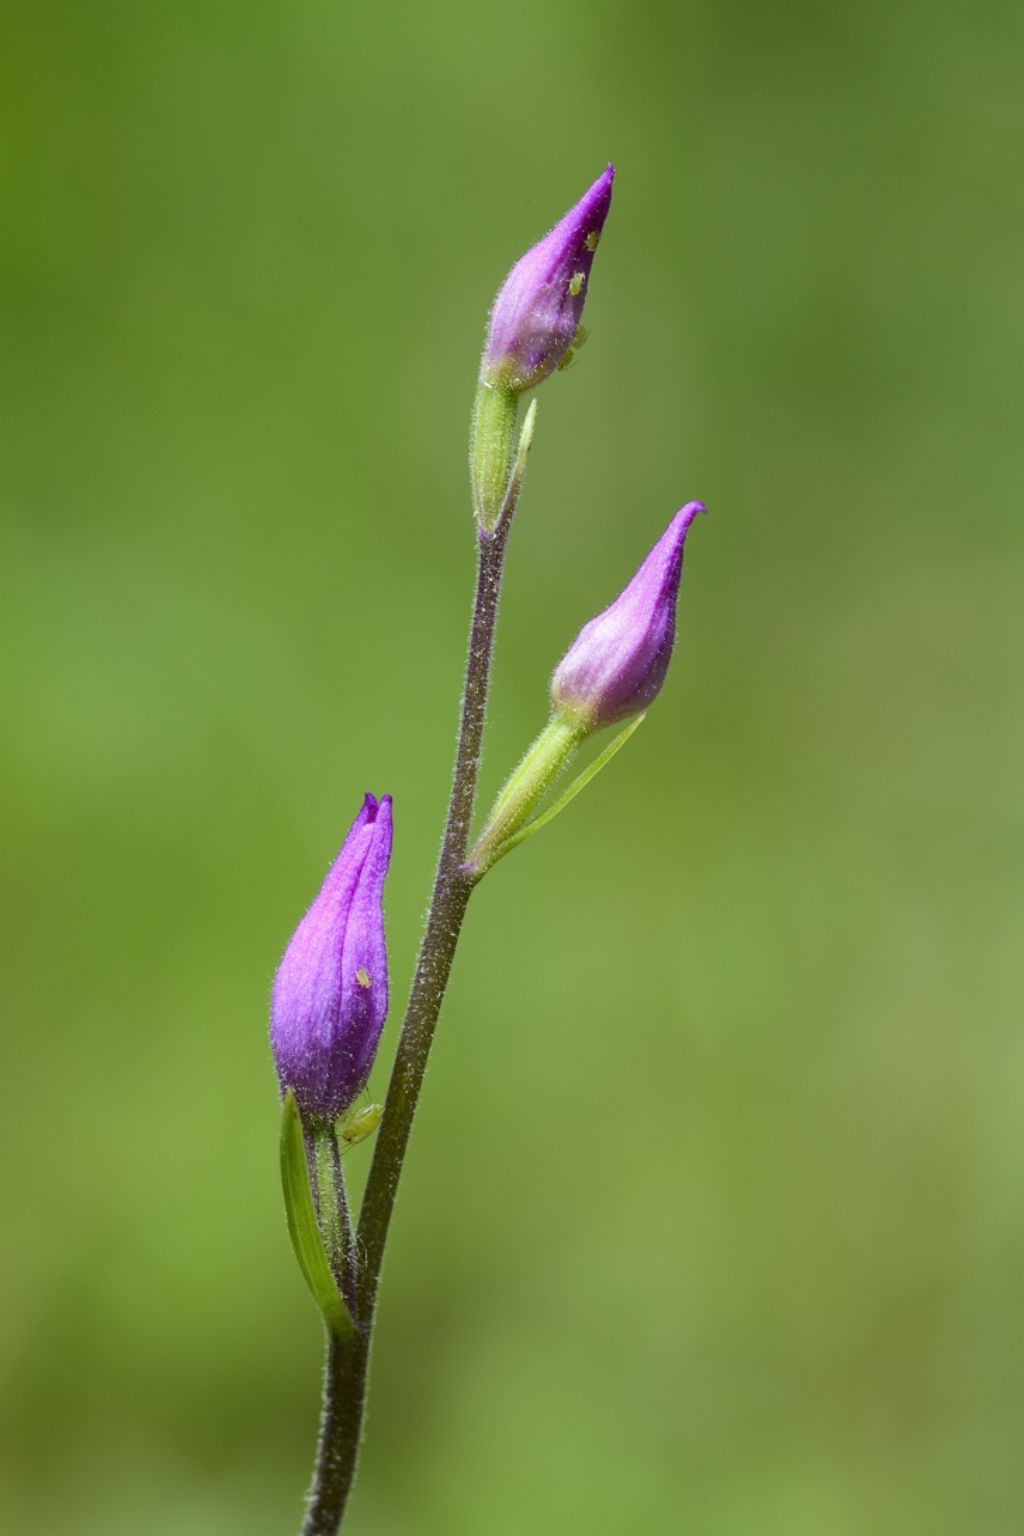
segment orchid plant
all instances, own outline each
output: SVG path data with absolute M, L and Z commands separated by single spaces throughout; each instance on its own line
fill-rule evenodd
M 664 684 L 676 634 L 676 609 L 686 537 L 702 504 L 693 500 L 674 516 L 621 594 L 581 630 L 551 678 L 551 719 L 506 781 L 475 839 L 472 826 L 504 561 L 536 421 L 535 400 L 518 423 L 521 398 L 563 367 L 584 340 L 581 322 L 595 255 L 611 205 L 614 170 L 610 165 L 565 217 L 511 269 L 492 308 L 472 418 L 470 463 L 478 561 L 458 744 L 446 825 L 427 920 L 384 1106 L 355 1107 L 371 1071 L 388 1009 L 389 988 L 382 901 L 392 848 L 392 799 L 368 794 L 318 895 L 285 950 L 273 986 L 269 1036 L 283 1101 L 281 1167 L 289 1232 L 302 1273 L 325 1321 L 327 1353 L 319 1443 L 302 1536 L 334 1536 L 341 1526 L 356 1470 L 365 1409 L 369 1360 L 385 1246 L 424 1074 L 467 906 L 477 884 L 504 856 L 549 823 L 609 761 L 634 731 Z M 377 1129 L 377 1139 L 357 1223 L 347 1200 L 341 1150 Z M 615 723 L 623 729 L 550 805 L 544 804 L 557 780 L 588 738 Z

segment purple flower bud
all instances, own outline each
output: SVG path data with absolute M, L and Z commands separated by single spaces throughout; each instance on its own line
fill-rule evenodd
M 270 1029 L 271 1044 L 282 1093 L 292 1088 L 303 1117 L 334 1120 L 354 1101 L 369 1076 L 388 1008 L 388 974 L 381 898 L 392 851 L 391 796 L 377 799 L 368 794 L 319 893 L 299 925 L 280 962 L 273 987 Z
M 548 235 L 522 257 L 508 275 L 494 303 L 481 371 L 483 379 L 518 393 L 536 386 L 558 366 L 571 346 L 579 328 L 595 251 L 610 207 L 614 167 L 610 166 Z
M 550 690 L 556 712 L 593 731 L 641 712 L 654 700 L 663 685 L 675 640 L 676 608 L 686 534 L 695 516 L 707 510 L 701 502 L 691 502 L 679 511 L 623 592 L 607 609 L 586 624 L 554 673 Z

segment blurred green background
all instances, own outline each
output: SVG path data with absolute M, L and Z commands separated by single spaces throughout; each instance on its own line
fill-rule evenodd
M 661 701 L 625 753 L 549 832 L 500 867 L 473 904 L 433 1061 L 385 1273 L 366 1456 L 349 1526 L 354 1536 L 693 1533 L 708 1536 L 1002 1535 L 1024 1526 L 1024 1094 L 1020 667 L 1024 201 L 1020 171 L 1024 10 L 1017 4 L 541 3 L 513 7 L 12 0 L 0 24 L 3 207 L 0 401 L 4 704 L 5 1251 L 0 1329 L 4 1527 L 20 1536 L 279 1536 L 296 1528 L 316 1422 L 321 1335 L 285 1239 L 277 1175 L 277 1103 L 265 1033 L 270 975 L 367 788 L 396 795 L 397 843 L 388 902 L 395 1005 L 381 1061 L 389 1060 L 431 878 L 450 764 L 473 557 L 466 470 L 467 419 L 486 310 L 505 271 L 613 158 L 619 173 L 577 367 L 547 385 L 509 569 L 484 784 L 488 796 L 544 718 L 546 675 L 580 624 L 611 598 L 679 504 L 698 495 L 712 508 L 689 542 L 677 658 Z

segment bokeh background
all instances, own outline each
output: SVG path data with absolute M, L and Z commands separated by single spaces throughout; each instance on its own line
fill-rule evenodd
M 499 868 L 473 905 L 431 1068 L 385 1274 L 366 1456 L 349 1526 L 354 1536 L 689 1533 L 705 1536 L 1002 1536 L 1024 1525 L 1024 1095 L 1020 662 L 1024 212 L 1020 165 L 1024 10 L 1016 3 L 520 3 L 517 7 L 7 0 L 0 42 L 3 183 L 0 506 L 2 516 L 4 1248 L 0 1333 L 4 1527 L 20 1536 L 276 1536 L 296 1528 L 316 1424 L 321 1335 L 288 1248 L 278 1192 L 276 1095 L 264 1034 L 269 980 L 365 789 L 395 793 L 398 835 L 388 905 L 396 1007 L 381 1059 L 388 1062 L 430 884 L 450 764 L 473 557 L 466 474 L 467 418 L 486 309 L 506 269 L 614 158 L 619 174 L 577 366 L 544 387 L 530 477 L 513 542 L 484 781 L 489 795 L 544 718 L 546 675 L 582 621 L 610 599 L 682 500 L 709 502 L 688 546 L 678 654 L 663 697 L 627 750 L 553 828 Z

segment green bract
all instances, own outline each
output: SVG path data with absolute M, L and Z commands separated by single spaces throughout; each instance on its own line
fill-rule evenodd
M 294 1094 L 289 1090 L 283 1104 L 280 1150 L 282 1183 L 290 1238 L 298 1263 L 311 1294 L 332 1333 L 340 1337 L 354 1333 L 354 1321 L 335 1281 L 318 1224 L 311 1188 L 302 1127 Z

